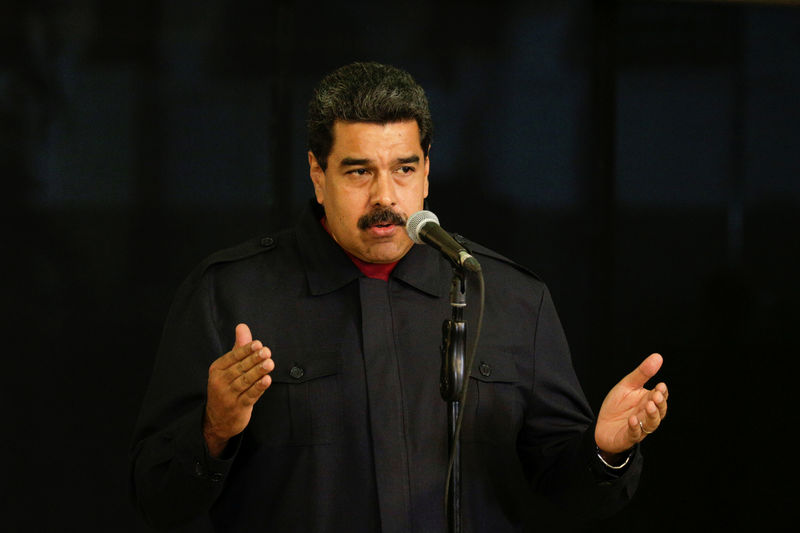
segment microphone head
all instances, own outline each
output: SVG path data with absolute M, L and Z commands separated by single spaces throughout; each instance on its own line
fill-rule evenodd
M 438 217 L 432 212 L 425 210 L 421 210 L 411 215 L 406 223 L 406 230 L 412 241 L 418 244 L 425 244 L 419 234 L 420 229 L 427 223 L 432 222 L 439 225 Z

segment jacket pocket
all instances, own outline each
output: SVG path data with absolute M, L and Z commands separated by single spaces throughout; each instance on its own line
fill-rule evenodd
M 253 413 L 252 432 L 257 441 L 265 445 L 278 446 L 293 445 L 298 446 L 328 444 L 335 442 L 342 425 L 342 409 L 340 375 L 340 357 L 338 352 L 318 352 L 311 354 L 301 354 L 294 358 L 276 362 L 275 370 L 271 374 L 272 384 L 257 403 Z
M 519 391 L 520 377 L 512 356 L 502 352 L 493 352 L 494 355 L 477 355 L 470 377 L 469 389 L 464 416 L 462 438 L 467 441 L 501 443 L 514 442 L 521 426 L 521 400 Z

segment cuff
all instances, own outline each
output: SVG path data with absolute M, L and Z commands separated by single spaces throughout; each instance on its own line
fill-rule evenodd
M 638 443 L 629 449 L 627 455 L 622 463 L 616 465 L 608 463 L 601 455 L 599 447 L 595 446 L 595 457 L 592 470 L 601 479 L 616 479 L 623 475 L 628 469 L 638 452 L 639 447 Z
M 178 448 L 176 456 L 183 458 L 184 466 L 196 479 L 209 481 L 214 484 L 222 482 L 227 475 L 237 454 L 241 440 L 240 434 L 230 440 L 223 454 L 219 459 L 210 455 L 203 435 L 202 428 L 204 407 L 197 413 L 193 413 L 186 422 L 187 426 L 181 433 L 174 445 Z

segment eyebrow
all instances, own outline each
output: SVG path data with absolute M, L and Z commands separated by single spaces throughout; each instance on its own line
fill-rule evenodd
M 408 157 L 402 158 L 398 158 L 397 161 L 398 163 L 403 164 L 413 163 L 417 163 L 421 160 L 420 159 L 418 155 L 413 155 Z
M 361 166 L 366 165 L 372 160 L 365 158 L 358 159 L 350 157 L 346 157 L 341 160 L 339 166 Z
M 349 166 L 363 166 L 368 164 L 372 162 L 372 160 L 367 158 L 360 158 L 344 157 L 340 163 L 340 167 Z M 418 155 L 410 155 L 412 156 L 398 158 L 396 162 L 400 164 L 418 163 L 420 159 Z

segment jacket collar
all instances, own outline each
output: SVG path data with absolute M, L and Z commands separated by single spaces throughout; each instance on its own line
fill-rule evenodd
M 444 297 L 449 293 L 452 277 L 452 269 L 447 261 L 432 247 L 425 245 L 415 244 L 401 260 L 392 272 L 393 277 L 419 290 L 436 297 Z
M 321 207 L 312 199 L 296 227 L 298 244 L 307 275 L 310 290 L 313 295 L 320 295 L 335 291 L 362 276 L 359 270 L 342 249 L 325 230 L 320 221 L 324 213 Z M 452 274 L 449 263 L 432 248 L 428 246 L 415 244 L 393 270 L 391 277 L 433 296 L 440 297 L 448 295 Z

